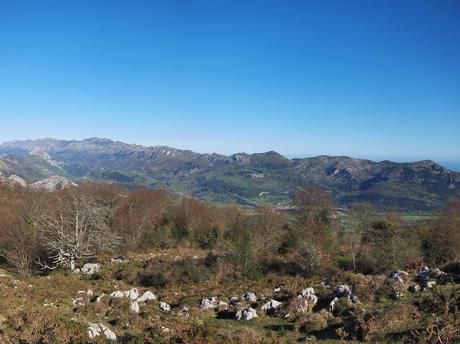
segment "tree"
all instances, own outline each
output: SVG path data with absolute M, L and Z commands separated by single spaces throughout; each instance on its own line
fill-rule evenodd
M 170 196 L 166 190 L 162 189 L 152 190 L 144 188 L 136 188 L 125 198 L 121 202 L 115 213 L 113 226 L 116 232 L 122 237 L 125 248 L 135 248 L 142 245 L 149 234 L 155 233 L 159 228 L 161 224 L 165 221 L 166 214 L 166 210 L 169 205 Z
M 79 186 L 79 192 L 86 195 L 94 200 L 97 205 L 105 208 L 106 210 L 107 222 L 111 222 L 114 217 L 114 215 L 120 204 L 121 200 L 126 199 L 127 195 L 126 191 L 121 185 L 113 183 L 99 183 L 89 182 Z
M 361 236 L 366 230 L 370 228 L 372 224 L 375 220 L 376 210 L 374 205 L 370 203 L 366 202 L 353 202 L 350 207 L 350 215 L 352 222 L 353 226 Z
M 35 256 L 34 252 L 35 248 L 33 244 L 33 235 L 23 220 L 14 210 L 4 206 L 0 206 L 0 250 L 1 254 L 7 261 L 19 274 L 24 275 L 28 274 L 33 263 Z
M 8 262 L 15 271 L 23 275 L 29 274 L 36 260 L 40 253 L 37 231 L 37 226 L 38 216 L 41 211 L 44 195 L 38 192 L 32 192 L 29 190 L 16 188 L 12 192 L 7 200 L 0 200 L 0 253 Z
M 422 234 L 422 251 L 427 261 L 432 264 L 439 264 L 447 262 L 451 260 L 460 259 L 460 201 L 454 200 L 449 201 L 445 210 L 437 214 L 436 218 L 428 223 L 427 229 Z
M 280 244 L 280 240 L 283 233 L 283 227 L 287 222 L 286 217 L 280 213 L 274 206 L 268 205 L 264 205 L 257 208 L 254 219 L 255 221 L 254 228 L 257 239 L 255 241 L 259 247 L 258 251 L 265 255 L 276 252 Z
M 237 271 L 244 275 L 248 275 L 256 272 L 258 268 L 257 251 L 255 243 L 255 232 L 252 227 L 253 223 L 251 217 L 239 209 L 234 208 L 230 214 L 230 222 L 228 223 L 229 229 L 229 238 L 233 263 Z
M 68 189 L 54 196 L 53 202 L 49 206 L 48 210 L 43 212 L 39 219 L 39 231 L 41 240 L 48 255 L 49 262 L 39 262 L 44 268 L 53 269 L 59 266 L 75 268 L 75 261 L 87 259 L 94 257 L 99 253 L 113 250 L 118 245 L 118 238 L 110 231 L 107 216 L 108 208 L 97 203 L 95 199 L 89 195 L 81 192 L 77 189 Z
M 331 239 L 331 228 L 334 221 L 335 213 L 335 205 L 329 193 L 318 187 L 304 187 L 296 192 L 292 200 L 292 203 L 295 209 L 296 224 L 302 232 L 308 236 L 308 240 L 318 245 L 322 245 Z
M 216 211 L 209 205 L 204 202 L 191 198 L 184 198 L 176 210 L 176 224 L 186 232 L 193 246 L 196 242 L 201 248 L 212 248 L 216 243 L 218 239 L 219 233 L 215 220 Z
M 395 212 L 390 212 L 384 220 L 374 222 L 370 229 L 365 232 L 364 242 L 370 245 L 370 249 L 377 265 L 378 270 L 385 271 L 396 269 L 407 268 L 419 259 L 419 241 L 416 232 L 407 226 Z
M 345 230 L 342 234 L 340 239 L 346 250 L 350 252 L 352 263 L 353 270 L 356 270 L 356 261 L 357 255 L 359 252 L 361 245 L 361 236 L 357 231 L 353 230 Z

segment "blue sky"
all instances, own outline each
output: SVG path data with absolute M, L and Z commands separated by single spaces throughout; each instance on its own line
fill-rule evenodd
M 162 144 L 204 152 L 230 153 L 275 150 L 290 156 L 308 156 L 321 154 L 346 155 L 376 159 L 412 160 L 428 158 L 454 164 L 460 160 L 460 1 L 311 1 L 267 0 L 97 1 L 25 1 L 0 1 L 0 141 L 37 137 L 80 138 L 96 136 L 149 145 Z

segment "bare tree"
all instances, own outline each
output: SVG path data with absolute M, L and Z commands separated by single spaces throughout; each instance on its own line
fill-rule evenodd
M 350 207 L 350 215 L 353 224 L 359 234 L 362 235 L 366 230 L 370 228 L 372 224 L 375 220 L 376 214 L 376 210 L 374 205 L 368 202 L 353 202 Z
M 12 268 L 21 275 L 25 275 L 29 273 L 34 259 L 35 248 L 33 244 L 33 240 L 32 233 L 24 222 L 13 209 L 2 206 L 0 210 L 0 253 L 7 261 Z
M 304 187 L 296 192 L 292 200 L 292 203 L 295 208 L 296 223 L 303 233 L 309 234 L 309 240 L 317 244 L 322 244 L 329 235 L 330 229 L 335 217 L 335 205 L 329 193 L 318 187 Z
M 69 267 L 74 270 L 76 260 L 82 260 L 94 257 L 99 253 L 112 250 L 118 245 L 118 238 L 111 233 L 107 221 L 107 214 L 108 208 L 100 205 L 89 195 L 80 193 L 78 189 L 73 189 L 60 193 L 56 198 L 54 204 L 50 205 L 50 209 L 41 215 L 39 221 L 39 230 L 40 236 L 51 264 L 45 263 L 40 263 L 44 268 L 53 269 L 58 266 Z
M 285 216 L 279 213 L 279 212 L 274 206 L 268 205 L 264 205 L 256 208 L 255 221 L 255 227 L 256 233 L 258 237 L 256 242 L 261 246 L 261 250 L 266 253 L 273 253 L 277 248 L 277 244 L 279 240 L 283 233 L 282 228 L 288 222 Z
M 149 232 L 156 231 L 165 219 L 166 215 L 166 209 L 169 205 L 170 197 L 169 193 L 163 189 L 151 190 L 143 188 L 139 188 L 133 190 L 120 204 L 115 213 L 113 227 L 116 232 L 120 234 L 124 242 L 124 249 L 134 248 L 141 245 L 143 240 Z
M 427 230 L 422 233 L 422 249 L 427 260 L 432 264 L 441 264 L 451 260 L 454 261 L 460 259 L 460 201 L 456 200 L 450 200 L 447 205 L 446 209 L 438 214 L 433 220 L 429 222 Z
M 0 200 L 0 253 L 14 270 L 23 275 L 29 274 L 39 253 L 40 249 L 38 244 L 37 227 L 37 221 L 40 210 L 43 203 L 44 195 L 38 192 L 32 192 L 26 189 L 16 188 L 9 195 L 8 199 L 4 199 Z
M 361 246 L 361 237 L 359 233 L 357 231 L 353 230 L 345 230 L 340 239 L 341 242 L 346 250 L 349 251 L 352 259 L 352 264 L 353 270 L 356 270 L 356 258 Z
M 356 270 L 356 258 L 362 247 L 362 237 L 371 227 L 375 217 L 376 209 L 371 203 L 365 202 L 353 202 L 350 207 L 350 212 L 349 221 L 350 225 L 346 227 L 345 231 L 341 234 L 340 241 L 344 249 L 350 253 L 352 260 L 352 264 L 353 270 Z
M 218 230 L 215 221 L 215 213 L 216 213 L 212 207 L 206 203 L 192 198 L 184 198 L 176 210 L 176 223 L 187 231 L 189 237 L 193 246 L 195 243 L 204 248 L 208 248 L 214 245 L 218 238 Z

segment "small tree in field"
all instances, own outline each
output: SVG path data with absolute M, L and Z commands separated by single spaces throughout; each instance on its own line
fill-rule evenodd
M 49 263 L 40 263 L 44 268 L 53 269 L 59 266 L 75 268 L 75 261 L 82 260 L 94 257 L 99 253 L 112 250 L 118 245 L 118 238 L 113 235 L 109 229 L 107 221 L 107 207 L 102 206 L 96 202 L 90 195 L 80 193 L 78 189 L 74 189 L 59 193 L 47 210 L 39 217 L 39 231 L 41 240 L 48 255 Z

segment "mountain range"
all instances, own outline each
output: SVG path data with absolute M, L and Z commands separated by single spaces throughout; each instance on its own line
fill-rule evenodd
M 339 205 L 346 206 L 355 201 L 368 201 L 381 208 L 394 208 L 410 212 L 424 212 L 438 209 L 450 198 L 460 198 L 460 173 L 449 170 L 430 160 L 405 163 L 386 161 L 378 162 L 341 156 L 320 156 L 301 159 L 289 159 L 274 151 L 253 154 L 239 153 L 228 156 L 217 154 L 204 154 L 162 146 L 145 146 L 120 142 L 102 138 L 92 138 L 81 140 L 62 140 L 48 138 L 43 139 L 6 142 L 0 145 L 0 174 L 2 178 L 19 177 L 28 183 L 33 183 L 52 176 L 63 177 L 74 183 L 81 183 L 85 181 L 106 181 L 119 183 L 129 188 L 140 186 L 155 188 L 165 186 L 178 193 L 218 202 L 233 202 L 250 206 L 268 202 L 288 206 L 290 198 L 297 188 L 309 185 L 321 186 L 332 194 Z

